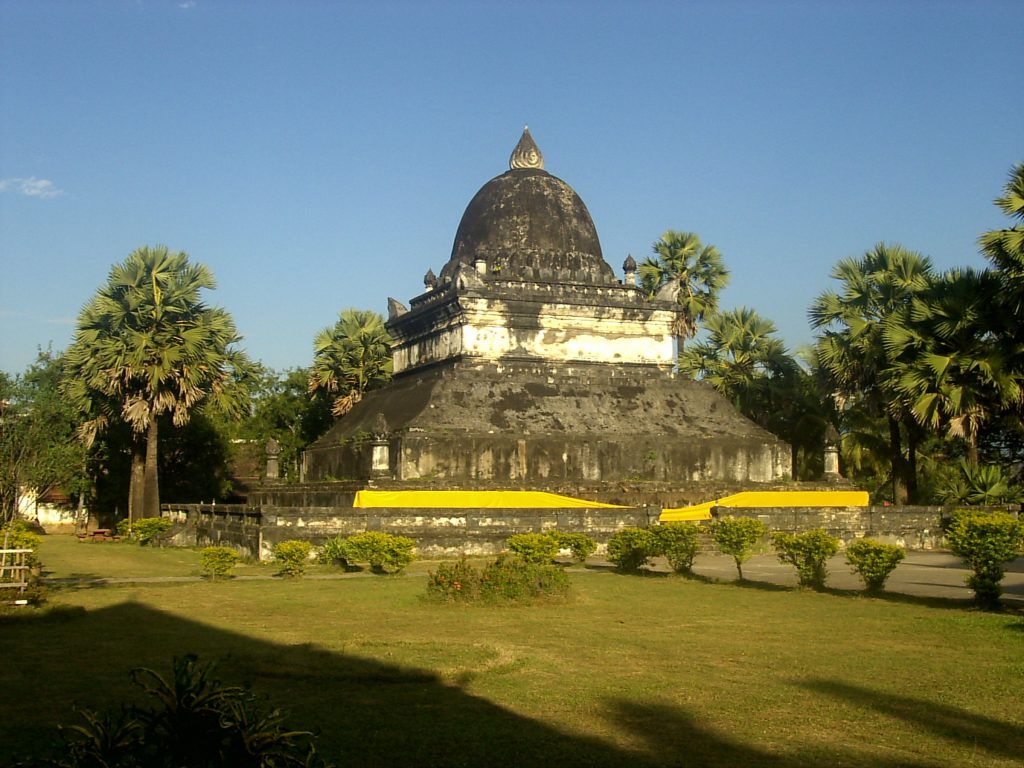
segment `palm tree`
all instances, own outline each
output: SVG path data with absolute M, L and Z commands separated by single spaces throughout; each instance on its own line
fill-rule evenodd
M 1024 225 L 1024 181 L 1024 162 L 1012 169 L 1002 197 L 998 198 L 993 202 L 1007 215 L 1017 220 L 1018 224 L 1008 229 L 990 231 L 982 235 L 979 242 L 982 252 L 993 264 L 1003 284 L 1003 297 L 1019 333 L 1021 317 L 1024 313 Z
M 137 248 L 123 263 L 113 266 L 107 281 L 80 312 L 74 342 L 67 352 L 63 385 L 66 395 L 87 418 L 80 431 L 87 445 L 112 422 L 122 421 L 130 426 L 135 436 L 129 499 L 129 519 L 159 516 L 159 493 L 157 469 L 159 416 L 168 414 L 176 426 L 187 423 L 193 411 L 201 406 L 215 407 L 228 414 L 240 415 L 248 406 L 246 379 L 249 361 L 234 345 L 240 340 L 230 315 L 222 309 L 205 306 L 199 291 L 216 287 L 213 275 L 206 266 L 190 263 L 186 254 L 162 246 Z
M 882 338 L 886 322 L 910 305 L 914 298 L 932 285 L 932 265 L 928 258 L 897 245 L 880 243 L 861 257 L 843 259 L 834 268 L 831 276 L 842 283 L 841 292 L 827 291 L 815 300 L 809 312 L 812 327 L 823 331 L 815 343 L 819 364 L 834 395 L 885 419 L 888 424 L 890 461 L 894 501 L 901 502 L 905 494 L 913 500 L 916 495 L 916 447 L 921 432 L 911 413 L 909 398 L 895 386 L 894 361 Z M 906 435 L 908 452 L 904 458 L 902 428 Z
M 673 299 L 680 307 L 675 332 L 679 341 L 681 355 L 685 340 L 696 335 L 700 323 L 717 312 L 719 292 L 728 284 L 729 276 L 718 249 L 712 245 L 703 245 L 698 234 L 668 230 L 653 244 L 654 258 L 648 257 L 638 268 L 642 287 L 649 296 Z
M 349 412 L 365 392 L 378 387 L 390 380 L 392 367 L 390 348 L 392 341 L 385 328 L 383 317 L 371 311 L 352 309 L 345 309 L 334 326 L 326 328 L 317 335 L 314 342 L 314 359 L 309 381 L 310 392 L 323 392 L 333 397 L 332 413 L 339 417 Z
M 688 348 L 683 354 L 680 363 L 680 370 L 707 381 L 742 408 L 743 400 L 757 381 L 780 377 L 796 367 L 796 363 L 788 354 L 782 341 L 774 337 L 776 327 L 772 321 L 761 317 L 752 309 L 743 307 L 712 316 L 705 325 L 709 335 L 706 340 Z
M 910 306 L 893 315 L 885 327 L 884 342 L 894 363 L 896 389 L 910 399 L 912 415 L 924 426 L 966 442 L 968 461 L 978 463 L 978 433 L 986 422 L 1023 401 L 1020 373 L 1013 370 L 1012 360 L 991 330 L 994 326 L 993 308 L 997 305 L 999 282 L 994 273 L 969 270 L 952 270 L 939 279 L 926 294 L 916 297 Z

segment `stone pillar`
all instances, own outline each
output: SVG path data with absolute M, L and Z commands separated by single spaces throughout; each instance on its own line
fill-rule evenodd
M 826 431 L 825 435 L 824 464 L 824 474 L 826 480 L 839 480 L 841 477 L 839 465 L 839 451 L 840 435 L 834 426 L 830 425 Z
M 372 438 L 370 442 L 371 453 L 370 474 L 371 478 L 390 477 L 391 473 L 389 428 L 383 414 L 378 414 L 373 427 Z
M 274 438 L 270 438 L 265 445 L 266 459 L 266 480 L 275 480 L 279 479 L 279 457 L 281 450 L 279 444 Z
M 479 257 L 474 260 L 474 266 L 477 274 L 481 275 L 485 275 L 487 272 L 487 261 L 483 257 Z

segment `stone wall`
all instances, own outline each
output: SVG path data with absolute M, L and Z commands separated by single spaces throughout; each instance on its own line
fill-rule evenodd
M 645 527 L 656 524 L 662 508 L 658 504 L 624 509 L 428 509 L 352 508 L 354 489 L 322 487 L 283 487 L 275 494 L 265 491 L 266 499 L 260 507 L 236 505 L 164 505 L 164 515 L 176 520 L 172 543 L 182 546 L 231 546 L 244 555 L 270 560 L 275 543 L 297 538 L 318 545 L 335 536 L 348 536 L 368 529 L 414 538 L 420 558 L 439 558 L 500 553 L 509 535 L 550 530 L 586 533 L 602 546 L 618 530 L 625 527 Z M 923 507 L 763 508 L 715 508 L 714 515 L 754 517 L 763 521 L 770 530 L 797 532 L 821 528 L 846 543 L 865 536 L 913 550 L 942 548 L 942 521 L 954 511 L 953 507 Z
M 929 550 L 943 547 L 943 519 L 949 518 L 957 507 L 927 506 L 872 506 L 836 508 L 715 508 L 714 515 L 752 517 L 762 520 L 769 529 L 794 533 L 819 528 L 847 543 L 857 538 L 868 537 L 887 543 L 900 545 L 910 550 Z M 993 511 L 997 508 L 978 508 Z M 998 511 L 1008 511 L 1001 506 Z

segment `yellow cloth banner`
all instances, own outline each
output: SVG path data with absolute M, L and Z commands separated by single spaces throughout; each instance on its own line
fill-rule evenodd
M 663 509 L 659 519 L 662 522 L 710 519 L 713 506 L 746 508 L 769 507 L 789 508 L 796 507 L 834 507 L 867 506 L 869 502 L 869 494 L 863 491 L 751 491 L 736 494 L 713 501 L 682 508 Z
M 492 509 L 551 508 L 629 508 L 622 506 L 575 498 L 546 492 L 497 490 L 491 491 L 441 491 L 419 490 L 391 491 L 359 490 L 355 495 L 354 508 L 469 508 Z

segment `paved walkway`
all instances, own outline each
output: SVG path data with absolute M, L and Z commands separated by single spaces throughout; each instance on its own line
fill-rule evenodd
M 965 581 L 970 572 L 964 568 L 960 560 L 948 552 L 934 551 L 910 551 L 886 582 L 886 591 L 920 597 L 972 600 L 974 592 L 966 586 Z M 781 563 L 775 555 L 758 555 L 743 565 L 744 577 L 749 580 L 796 587 L 797 580 L 793 566 Z M 694 570 L 697 574 L 711 578 L 729 580 L 737 578 L 733 558 L 718 554 L 701 554 L 696 560 Z M 1009 604 L 1024 608 L 1024 557 L 1006 565 L 1006 574 L 1003 581 L 1003 600 Z M 851 569 L 843 554 L 830 558 L 828 587 L 844 590 L 863 590 L 863 582 Z

